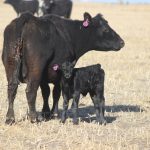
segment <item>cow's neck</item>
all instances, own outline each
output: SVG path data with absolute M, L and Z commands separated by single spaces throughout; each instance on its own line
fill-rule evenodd
M 91 50 L 92 43 L 90 43 L 91 30 L 87 28 L 83 27 L 82 23 L 84 22 L 80 21 L 70 21 L 68 26 L 67 29 L 69 30 L 70 38 L 71 36 L 71 41 L 75 55 L 76 55 L 76 58 L 77 60 L 83 55 L 87 52 Z

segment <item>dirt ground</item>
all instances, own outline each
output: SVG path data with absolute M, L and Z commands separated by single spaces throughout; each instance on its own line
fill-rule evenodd
M 7 109 L 7 83 L 4 68 L 0 60 L 0 143 L 0 150 L 40 150 L 38 149 L 47 150 L 102 150 L 100 149 L 109 150 L 150 150 L 150 71 L 150 5 L 124 5 L 89 3 L 75 3 L 73 8 L 72 17 L 74 19 L 82 19 L 85 11 L 90 12 L 93 16 L 98 13 L 102 13 L 112 27 L 122 36 L 125 41 L 126 45 L 120 52 L 99 52 L 93 51 L 89 52 L 82 57 L 77 64 L 77 66 L 83 66 L 100 63 L 105 71 L 106 75 L 105 86 L 106 110 L 105 116 L 108 123 L 106 126 L 100 126 L 94 123 L 95 119 L 95 112 L 89 96 L 80 100 L 80 105 L 79 114 L 81 122 L 76 126 L 72 124 L 71 119 L 69 119 L 64 125 L 60 123 L 58 118 L 47 122 L 42 122 L 38 124 L 32 124 L 27 120 L 22 120 L 26 115 L 28 107 L 25 95 L 25 91 L 26 85 L 20 84 L 14 106 L 16 118 L 16 124 L 12 126 L 5 125 L 5 117 Z M 4 5 L 1 0 L 0 3 L 0 56 L 2 51 L 3 41 L 3 33 L 4 29 L 9 22 L 16 17 L 16 14 L 12 8 L 8 5 Z M 37 111 L 41 111 L 42 105 L 42 99 L 40 90 L 39 89 L 37 99 Z M 62 99 L 61 97 L 59 106 L 61 112 L 62 104 Z M 49 99 L 50 105 L 52 104 L 52 98 Z

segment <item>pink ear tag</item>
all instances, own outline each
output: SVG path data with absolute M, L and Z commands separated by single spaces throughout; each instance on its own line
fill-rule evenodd
M 53 69 L 55 71 L 57 71 L 59 69 L 59 65 L 58 64 L 54 64 Z
M 89 26 L 89 20 L 87 18 L 83 23 L 83 25 L 85 28 Z

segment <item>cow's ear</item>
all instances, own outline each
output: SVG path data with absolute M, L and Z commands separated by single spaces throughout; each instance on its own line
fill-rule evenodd
M 8 2 L 9 1 L 5 0 L 4 3 L 7 4 Z
M 101 20 L 102 20 L 102 15 L 100 13 L 98 14 L 94 17 L 93 16 L 92 22 L 94 26 L 98 26 L 99 28 L 100 25 L 104 25 L 103 24 Z
M 50 4 L 54 3 L 54 0 L 50 0 L 50 2 L 49 0 Z
M 92 22 L 92 18 L 90 14 L 86 12 L 84 14 L 84 18 L 83 25 L 84 27 L 88 27 L 91 22 Z

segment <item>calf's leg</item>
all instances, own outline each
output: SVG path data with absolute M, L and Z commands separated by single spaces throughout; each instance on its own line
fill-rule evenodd
M 73 95 L 73 124 L 78 124 L 78 104 L 80 97 L 80 92 L 76 91 Z
M 63 110 L 61 118 L 61 122 L 64 123 L 65 123 L 66 120 L 68 107 L 69 103 L 69 99 L 66 94 L 63 93 L 62 96 L 63 94 Z
M 94 105 L 96 112 L 96 119 L 99 124 L 106 124 L 106 121 L 104 117 L 105 105 L 105 99 L 103 95 L 103 92 L 101 91 L 99 92 L 95 93 L 97 94 L 92 94 L 90 93 L 91 98 L 94 104 Z

